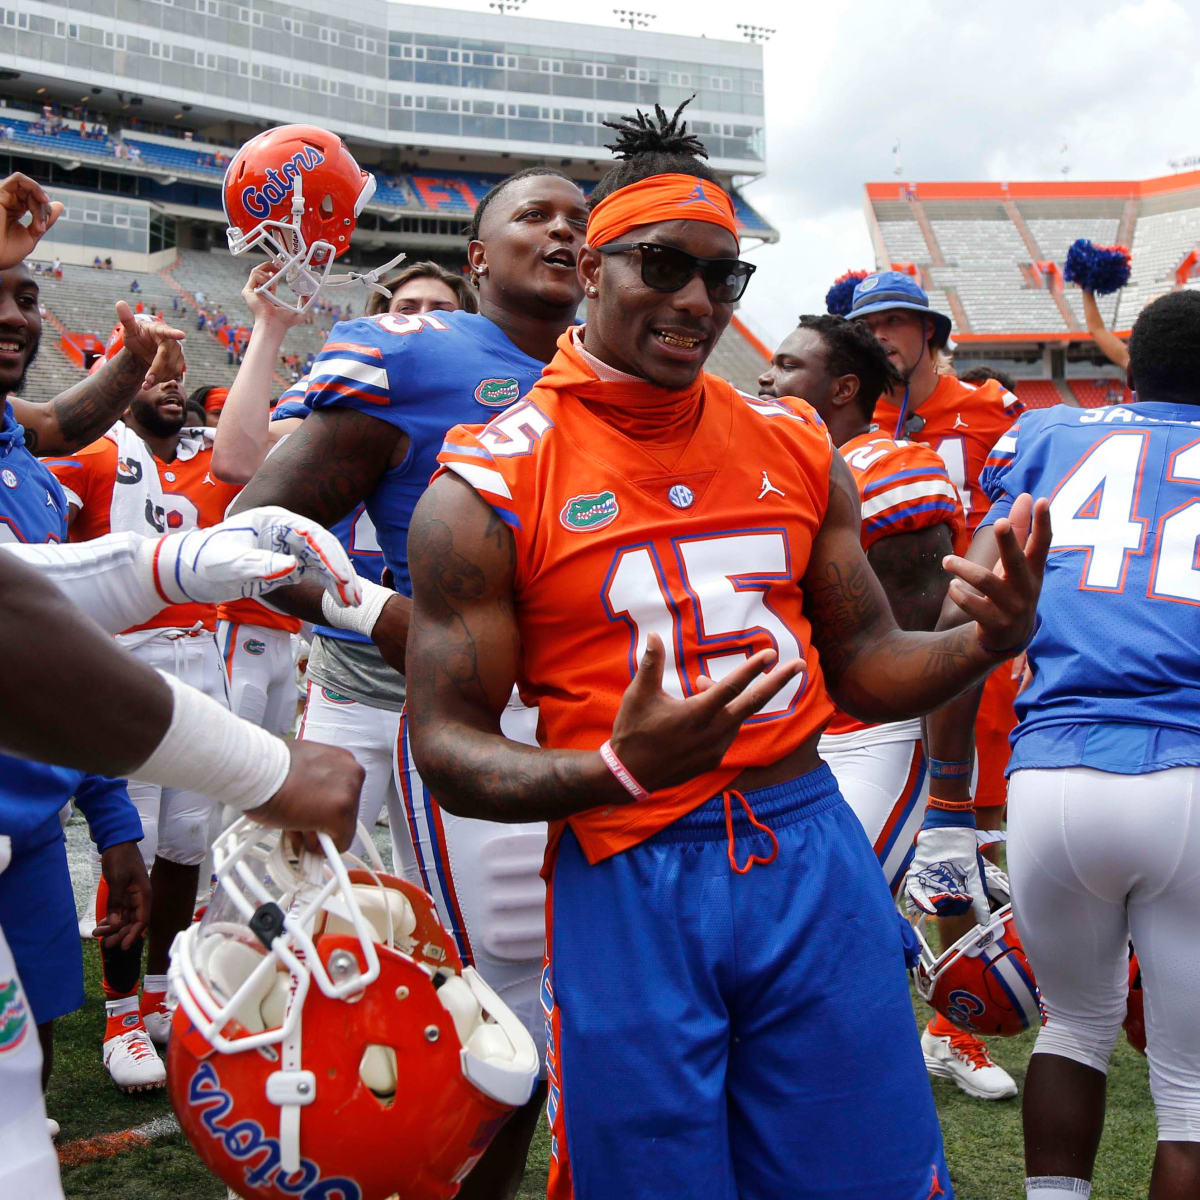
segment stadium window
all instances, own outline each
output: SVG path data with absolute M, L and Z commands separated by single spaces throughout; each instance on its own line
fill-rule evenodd
M 336 44 L 339 40 L 337 31 L 325 26 L 320 26 L 318 32 L 320 42 L 327 44 Z
M 258 27 L 263 27 L 263 12 L 255 10 L 251 14 L 251 24 Z
M 563 64 L 561 60 L 555 59 L 547 59 L 543 58 L 538 60 L 538 70 L 542 73 L 552 73 L 561 74 L 563 70 Z

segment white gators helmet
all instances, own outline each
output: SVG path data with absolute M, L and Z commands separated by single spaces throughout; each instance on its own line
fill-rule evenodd
M 440 1200 L 450 1197 L 510 1113 L 530 1098 L 540 1069 L 536 1047 L 521 1023 L 472 968 L 463 966 L 426 893 L 376 866 L 350 866 L 322 834 L 322 854 L 292 850 L 286 836 L 241 818 L 215 842 L 217 889 L 202 921 L 178 936 L 172 949 L 171 986 L 179 998 L 168 1055 L 168 1088 L 183 1130 L 206 1165 L 245 1200 L 296 1196 L 334 1200 Z

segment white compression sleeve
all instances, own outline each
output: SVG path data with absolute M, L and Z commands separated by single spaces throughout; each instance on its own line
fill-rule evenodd
M 321 604 L 323 615 L 330 626 L 359 633 L 369 638 L 388 599 L 397 594 L 392 590 L 359 577 L 359 583 L 362 590 L 362 603 L 354 607 L 340 606 L 328 591 L 323 594 Z
M 35 569 L 62 589 L 68 598 L 110 633 L 116 633 L 146 621 L 164 607 L 165 601 L 155 588 L 152 562 L 145 552 L 154 540 L 132 533 L 114 533 L 83 543 L 61 544 L 31 544 L 3 543 L 0 547 Z
M 172 691 L 174 702 L 170 724 L 162 740 L 146 762 L 130 770 L 130 777 L 164 786 L 199 792 L 241 812 L 266 803 L 281 787 L 290 769 L 291 759 L 284 741 L 238 716 L 199 691 L 160 670 L 160 674 Z

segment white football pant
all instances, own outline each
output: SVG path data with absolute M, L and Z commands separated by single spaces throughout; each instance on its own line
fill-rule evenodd
M 370 831 L 385 804 L 389 815 L 394 873 L 420 886 L 421 882 L 408 829 L 407 818 L 396 788 L 394 767 L 401 714 L 397 711 L 379 708 L 343 696 L 310 681 L 307 688 L 305 708 L 298 735 L 301 739 L 337 746 L 350 751 L 365 772 L 357 819 Z M 363 848 L 357 835 L 350 852 L 361 857 Z
M 545 885 L 540 874 L 546 846 L 546 822 L 498 823 L 454 816 L 437 805 L 422 781 L 411 758 L 406 722 L 401 723 L 397 768 L 400 791 L 420 873 L 420 883 L 434 898 L 440 919 L 453 936 L 462 958 L 475 966 L 488 984 L 503 998 L 532 1036 L 545 1066 L 545 1016 L 541 1008 L 540 988 L 545 946 Z M 536 746 L 537 710 L 522 705 L 514 692 L 502 718 L 502 730 L 509 739 Z M 393 840 L 398 836 L 397 823 L 393 820 Z
M 34 1018 L 19 979 L 7 941 L 0 928 L 0 1195 L 6 1198 L 28 1197 L 40 1200 L 63 1200 L 57 1154 L 49 1134 L 41 1083 L 42 1055 Z M 0 835 L 0 872 L 7 866 L 10 855 L 9 838 Z
M 922 823 L 929 790 L 926 763 L 919 721 L 904 721 L 820 738 L 818 751 L 835 776 L 841 793 L 862 825 L 880 863 L 893 896 L 898 893 L 914 851 L 914 841 Z
M 1140 775 L 1122 775 L 1081 767 L 1016 771 L 1009 778 L 1007 854 L 1015 921 L 1044 1000 L 1047 1017 L 1033 1052 L 1055 1054 L 1104 1072 L 1126 1013 L 1128 986 L 1128 942 L 1132 940 L 1141 967 L 1151 1091 L 1157 1115 L 1159 1140 L 1200 1142 L 1200 767 L 1181 767 Z
M 217 644 L 220 650 L 228 683 L 230 708 L 233 712 L 270 732 L 281 736 L 291 733 L 295 725 L 298 702 L 295 675 L 294 635 L 284 630 L 221 620 L 217 626 Z
M 130 779 L 128 786 L 129 795 L 140 815 L 144 835 L 139 847 L 148 870 L 157 856 L 180 865 L 190 866 L 202 864 L 211 839 L 209 825 L 215 811 L 211 798 L 198 793 Z M 195 631 L 168 628 L 121 635 L 116 639 L 145 664 L 172 675 L 226 706 L 228 702 L 226 678 L 214 634 L 202 629 Z

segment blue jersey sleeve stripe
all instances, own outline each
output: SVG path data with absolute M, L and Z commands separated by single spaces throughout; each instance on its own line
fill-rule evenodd
M 494 461 L 493 457 L 484 447 L 465 445 L 444 441 L 441 448 L 441 452 L 483 459 L 490 462 Z

